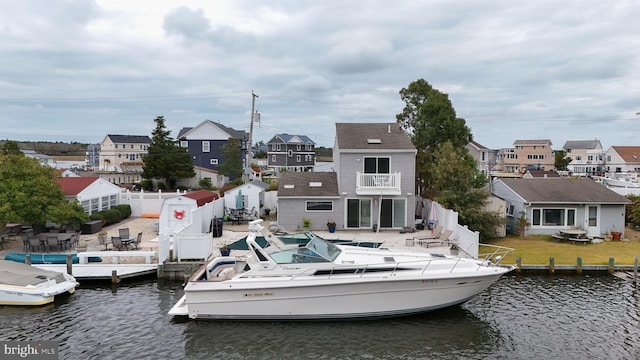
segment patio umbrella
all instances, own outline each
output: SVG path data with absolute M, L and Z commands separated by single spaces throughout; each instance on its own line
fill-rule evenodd
M 240 189 L 237 194 L 236 201 L 236 209 L 241 209 L 245 208 L 243 206 L 242 190 Z
M 430 229 L 432 230 L 436 227 L 438 220 L 437 212 L 436 207 L 436 203 L 435 201 L 431 201 L 428 218 L 428 224 Z

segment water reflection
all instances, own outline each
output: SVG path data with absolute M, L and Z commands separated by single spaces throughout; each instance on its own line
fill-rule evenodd
M 110 285 L 82 285 L 74 294 L 43 307 L 0 307 L 0 340 L 52 340 L 60 343 L 61 359 L 127 359 L 134 358 L 217 359 L 290 359 L 294 358 L 327 359 L 367 358 L 384 359 L 536 359 L 544 356 L 559 359 L 591 358 L 612 359 L 640 359 L 640 297 L 631 284 L 612 277 L 534 276 L 507 276 L 486 291 L 461 306 L 423 315 L 383 320 L 332 322 L 238 322 L 177 320 L 167 315 L 168 310 L 182 295 L 181 283 L 144 281 L 120 284 L 114 293 Z
M 479 344 L 487 348 L 481 352 L 490 353 L 497 335 L 494 330 L 467 310 L 460 307 L 453 308 L 422 315 L 383 320 L 328 322 L 250 322 L 196 321 L 188 322 L 185 331 L 186 346 L 188 358 L 203 359 L 209 356 L 224 358 L 308 358 L 391 358 L 401 354 L 411 354 L 411 358 L 452 358 L 469 353 L 479 352 Z M 209 348 L 210 352 L 206 355 L 199 352 L 203 348 Z

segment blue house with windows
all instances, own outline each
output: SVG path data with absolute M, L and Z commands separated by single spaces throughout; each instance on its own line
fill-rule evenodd
M 187 148 L 188 153 L 192 156 L 194 166 L 197 167 L 214 171 L 218 171 L 218 165 L 225 161 L 222 154 L 222 147 L 232 138 L 238 139 L 241 145 L 240 158 L 241 156 L 243 168 L 247 165 L 246 163 L 248 136 L 247 132 L 231 128 L 210 120 L 206 120 L 195 127 L 186 127 L 181 129 L 177 137 L 181 147 Z
M 558 178 L 502 178 L 494 181 L 491 186 L 493 194 L 507 201 L 507 221 L 512 228 L 516 228 L 516 221 L 522 212 L 531 225 L 526 231 L 526 234 L 536 234 L 551 235 L 561 230 L 580 228 L 587 231 L 588 236 L 599 237 L 612 231 L 624 232 L 625 224 L 625 205 L 632 202 L 623 196 L 590 179 Z

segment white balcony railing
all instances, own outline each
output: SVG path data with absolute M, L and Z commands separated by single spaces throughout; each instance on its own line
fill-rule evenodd
M 360 195 L 373 195 L 377 194 L 388 195 L 397 195 L 401 194 L 401 174 L 397 172 L 392 174 L 368 173 L 363 173 L 357 172 L 356 189 L 356 193 Z

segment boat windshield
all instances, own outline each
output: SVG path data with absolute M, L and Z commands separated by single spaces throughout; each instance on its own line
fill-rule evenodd
M 320 256 L 332 262 L 337 258 L 341 251 L 337 246 L 326 240 L 316 236 L 314 236 L 307 244 L 305 247 L 310 250 L 316 253 Z
M 269 255 L 277 264 L 302 263 L 332 262 L 337 258 L 341 251 L 337 246 L 319 237 L 314 237 L 303 247 L 289 249 L 273 253 Z

